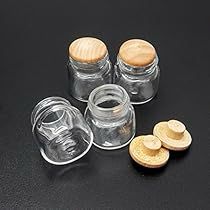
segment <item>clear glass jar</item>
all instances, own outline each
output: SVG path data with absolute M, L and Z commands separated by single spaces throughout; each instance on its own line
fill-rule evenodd
M 104 84 L 112 83 L 112 67 L 107 50 L 105 44 L 101 43 L 101 41 L 97 39 L 88 37 L 84 37 L 77 40 L 70 45 L 69 50 L 68 74 L 69 82 L 69 91 L 70 95 L 79 100 L 85 102 L 87 102 L 89 95 L 93 89 Z M 79 47 L 77 46 L 74 45 L 79 45 Z M 101 52 L 103 53 L 98 53 Z
M 93 134 L 89 126 L 88 126 L 79 110 L 72 106 L 71 106 L 70 102 L 63 98 L 59 97 L 50 97 L 43 100 L 36 105 L 32 112 L 31 117 L 32 130 L 34 137 L 36 140 L 42 156 L 47 161 L 52 164 L 58 165 L 62 165 L 67 164 L 73 162 L 82 157 L 88 152 L 92 144 L 93 140 Z
M 159 80 L 160 74 L 160 70 L 158 66 L 158 57 L 154 51 L 155 55 L 151 62 L 146 64 L 147 65 L 135 66 L 126 63 L 118 53 L 117 61 L 114 68 L 114 79 L 113 83 L 117 84 L 125 88 L 125 89 L 130 97 L 131 103 L 134 104 L 142 104 L 147 102 L 151 100 L 156 94 L 158 90 Z M 141 57 L 141 55 L 136 55 L 134 54 L 138 52 L 130 52 L 133 53 L 135 58 L 135 56 L 139 56 L 139 60 L 137 61 L 141 62 Z M 132 59 L 132 54 L 130 56 Z M 144 52 L 141 53 L 144 55 Z M 143 64 L 145 61 L 144 59 L 143 63 L 142 61 Z M 136 47 L 131 46 L 134 48 Z M 144 58 L 142 59 L 146 58 L 142 56 Z
M 107 84 L 94 89 L 91 93 L 88 101 L 88 105 L 85 112 L 85 118 L 87 122 L 92 130 L 94 136 L 94 140 L 93 144 L 98 147 L 102 149 L 111 150 L 120 148 L 125 146 L 131 141 L 135 134 L 135 112 L 133 107 L 130 103 L 129 97 L 126 91 L 121 87 L 117 85 L 113 84 Z

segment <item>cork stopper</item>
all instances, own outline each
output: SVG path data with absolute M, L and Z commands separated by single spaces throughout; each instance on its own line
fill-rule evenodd
M 182 138 L 184 134 L 184 132 L 186 129 L 185 125 L 182 123 L 176 120 L 169 120 L 167 123 L 168 126 L 167 127 L 166 132 L 167 136 L 173 139 L 177 139 L 178 140 Z
M 186 129 L 185 125 L 181 122 L 173 119 L 166 122 L 160 122 L 156 124 L 153 130 L 153 134 L 159 138 L 162 143 L 163 146 L 171 150 L 177 151 L 181 151 L 187 149 L 190 145 L 192 141 L 191 135 L 190 134 Z
M 148 135 L 144 137 L 142 142 L 143 144 L 143 151 L 148 155 L 152 156 L 156 154 L 157 154 L 157 153 L 161 147 L 161 141 L 156 137 L 152 135 Z
M 156 137 L 152 135 L 147 135 L 143 136 L 139 136 L 133 139 L 130 144 L 129 149 L 129 153 L 133 160 L 137 163 L 145 167 L 152 168 L 158 168 L 166 164 L 169 158 L 169 151 L 166 149 L 161 147 L 161 143 L 159 139 Z
M 100 60 L 104 58 L 107 53 L 107 49 L 105 44 L 100 40 L 96 38 L 90 37 L 85 37 L 77 39 L 70 44 L 69 49 L 69 56 L 73 59 L 79 62 L 86 63 L 95 63 Z
M 137 67 L 144 67 L 152 63 L 154 60 L 156 56 L 156 52 L 154 47 L 148 42 L 144 40 L 138 39 L 132 39 L 123 43 L 120 48 L 119 52 L 119 56 L 122 60 L 124 62 L 129 65 Z

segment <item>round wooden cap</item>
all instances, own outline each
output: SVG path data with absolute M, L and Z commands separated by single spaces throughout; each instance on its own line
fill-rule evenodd
M 158 168 L 166 164 L 169 158 L 169 151 L 166 149 L 161 147 L 161 143 L 159 139 L 156 137 L 152 135 L 146 135 L 144 136 L 139 136 L 133 139 L 129 147 L 129 153 L 133 160 L 139 164 L 145 167 L 152 168 Z
M 167 124 L 168 124 L 168 127 L 170 131 L 175 133 L 176 134 L 183 134 L 183 133 L 186 129 L 185 125 L 181 122 L 177 120 L 169 120 Z
M 155 126 L 153 130 L 153 135 L 157 136 L 161 141 L 163 146 L 171 150 L 177 151 L 181 151 L 187 149 L 190 145 L 192 141 L 191 135 L 190 134 L 186 129 L 184 124 L 176 120 L 171 120 L 167 122 L 160 122 L 157 124 Z
M 107 49 L 105 44 L 100 40 L 96 38 L 90 37 L 85 37 L 77 39 L 70 44 L 69 49 L 69 56 L 75 60 L 80 62 L 87 63 L 94 63 L 104 58 L 107 53 Z
M 152 135 L 149 135 L 145 136 L 142 142 L 144 146 L 144 147 L 148 152 L 148 154 L 152 154 L 153 151 L 155 151 L 155 152 L 159 150 L 161 147 L 161 141 L 156 137 Z
M 120 48 L 119 52 L 119 56 L 123 61 L 124 62 L 129 65 L 139 67 L 143 67 L 148 65 L 152 63 L 154 60 L 156 56 L 156 52 L 154 47 L 148 42 L 140 39 L 132 39 L 123 43 Z

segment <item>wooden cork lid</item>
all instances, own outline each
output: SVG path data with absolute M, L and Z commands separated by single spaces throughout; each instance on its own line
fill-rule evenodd
M 155 126 L 153 130 L 153 134 L 158 137 L 161 141 L 163 146 L 171 150 L 177 151 L 181 151 L 187 149 L 190 145 L 192 141 L 191 135 L 190 134 L 186 129 L 185 125 L 179 121 L 177 120 L 170 120 L 167 122 L 160 122 L 157 124 Z
M 126 64 L 137 67 L 143 67 L 148 65 L 152 63 L 154 60 L 156 56 L 156 52 L 154 47 L 148 42 L 140 39 L 132 39 L 123 43 L 120 48 L 119 52 L 119 56 Z
M 105 44 L 100 40 L 96 38 L 90 37 L 85 37 L 77 39 L 70 44 L 69 49 L 69 56 L 73 59 L 79 62 L 88 63 L 95 63 L 100 60 L 104 58 L 107 53 L 107 49 Z
M 141 165 L 145 167 L 152 168 L 157 168 L 161 167 L 166 164 L 169 158 L 169 151 L 166 149 L 161 147 L 161 141 L 156 137 L 152 135 L 144 135 L 146 136 L 141 136 L 134 138 L 130 144 L 129 149 L 130 156 L 131 156 L 134 161 Z

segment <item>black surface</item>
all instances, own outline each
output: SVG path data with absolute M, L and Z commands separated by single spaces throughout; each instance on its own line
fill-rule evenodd
M 143 209 L 210 209 L 210 105 L 210 70 L 209 66 L 210 48 L 210 16 L 208 2 L 197 1 L 125 1 L 73 1 L 13 1 L 9 0 L 0 2 L 0 123 L 0 209 Z M 163 169 L 150 171 L 140 167 L 133 163 L 129 157 L 127 148 L 110 152 L 103 151 L 92 147 L 87 156 L 74 164 L 63 167 L 57 167 L 49 164 L 42 159 L 31 133 L 30 116 L 33 106 L 44 97 L 58 95 L 68 99 L 83 112 L 86 105 L 69 98 L 67 91 L 67 76 L 66 72 L 67 50 L 69 43 L 76 38 L 89 35 L 100 38 L 107 44 L 113 63 L 120 45 L 126 39 L 139 37 L 150 41 L 156 47 L 160 59 L 161 77 L 158 96 L 147 104 L 135 107 L 137 118 L 137 135 L 151 133 L 154 124 L 160 121 L 176 118 L 184 122 L 193 137 L 193 143 L 189 151 L 182 153 L 172 153 L 168 165 Z

